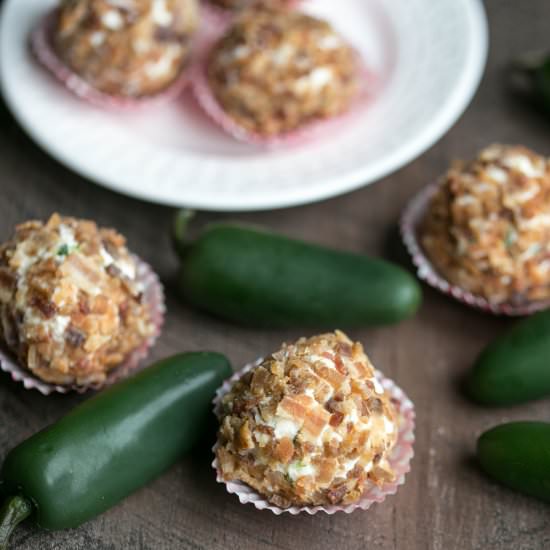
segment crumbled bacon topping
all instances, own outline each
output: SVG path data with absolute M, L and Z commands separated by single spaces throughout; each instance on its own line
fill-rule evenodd
M 395 410 L 376 377 L 374 370 L 360 344 L 353 344 L 342 332 L 332 334 L 325 334 L 284 346 L 252 371 L 241 378 L 224 398 L 217 455 L 222 473 L 227 480 L 241 480 L 253 487 L 278 506 L 303 505 L 317 505 L 354 502 L 370 484 L 381 484 L 394 478 L 388 457 L 396 441 L 397 431 Z
M 522 303 L 550 298 L 550 161 L 522 146 L 493 145 L 481 151 L 477 158 L 468 163 L 458 163 L 448 171 L 432 200 L 420 229 L 422 245 L 437 270 L 450 282 L 476 295 L 482 296 L 493 303 Z
M 61 217 L 55 213 L 47 223 L 27 222 L 17 227 L 13 239 L 0 247 L 0 262 L 3 266 L 0 272 L 0 338 L 36 376 L 50 383 L 84 385 L 103 381 L 109 371 L 117 366 L 153 333 L 154 327 L 149 309 L 140 303 L 141 284 L 137 278 L 135 260 L 126 249 L 124 238 L 111 230 L 100 229 L 92 222 Z M 115 276 L 108 269 L 115 264 L 120 274 Z M 108 254 L 106 244 L 117 254 Z
M 217 100 L 227 115 L 246 130 L 266 136 L 272 136 L 291 131 L 313 121 L 332 117 L 347 111 L 359 92 L 359 67 L 356 53 L 329 23 L 302 13 L 265 7 L 258 9 L 249 9 L 238 16 L 235 23 L 214 47 L 208 59 L 207 74 L 210 86 Z
M 59 55 L 69 67 L 95 88 L 111 95 L 137 97 L 155 94 L 168 86 L 178 77 L 190 58 L 191 50 L 191 40 L 198 23 L 198 0 L 92 0 L 61 0 L 54 35 L 54 45 Z

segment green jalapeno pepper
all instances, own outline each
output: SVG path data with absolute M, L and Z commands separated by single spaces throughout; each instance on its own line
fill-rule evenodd
M 550 503 L 550 424 L 544 422 L 524 421 L 522 422 L 512 422 L 495 427 L 482 434 L 478 440 L 477 449 L 477 459 L 482 470 L 496 481 L 512 489 Z
M 379 259 L 330 249 L 295 240 L 263 230 L 235 224 L 214 224 L 206 228 L 198 238 L 192 241 L 186 240 L 186 231 L 190 216 L 189 211 L 182 211 L 176 218 L 174 230 L 175 246 L 182 260 L 182 267 L 178 287 L 184 299 L 194 306 L 231 321 L 253 326 L 283 327 L 304 326 L 327 327 L 346 327 L 395 323 L 413 315 L 421 303 L 421 290 L 415 279 L 400 267 Z
M 469 396 L 480 404 L 494 406 L 514 405 L 550 395 L 550 371 L 549 367 L 550 349 L 550 310 L 546 310 L 521 321 L 509 331 L 496 339 L 482 351 L 467 379 L 466 389 Z
M 222 354 L 200 352 L 182 354 L 163 360 L 83 403 L 55 424 L 25 441 L 8 454 L 0 471 L 0 491 L 6 499 L 0 514 L 0 549 L 6 549 L 9 536 L 20 521 L 32 515 L 38 526 L 52 530 L 75 527 L 100 514 L 140 487 L 152 480 L 174 463 L 199 440 L 208 423 L 214 392 L 231 373 L 229 362 Z

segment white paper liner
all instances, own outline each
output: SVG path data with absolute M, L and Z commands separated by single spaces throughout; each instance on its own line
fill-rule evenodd
M 125 377 L 132 371 L 136 369 L 147 356 L 160 334 L 164 322 L 165 308 L 164 290 L 158 276 L 146 262 L 134 256 L 137 266 L 137 278 L 144 286 L 143 302 L 149 306 L 155 330 L 153 334 L 141 345 L 130 354 L 121 365 L 111 371 L 104 382 L 84 385 L 58 385 L 45 382 L 34 376 L 30 370 L 18 364 L 17 359 L 7 350 L 0 348 L 0 370 L 8 373 L 15 382 L 21 382 L 26 389 L 34 389 L 46 396 L 55 393 L 65 394 L 73 391 L 81 394 L 91 390 L 97 390 L 112 384 Z
M 98 107 L 109 110 L 128 111 L 154 106 L 177 99 L 190 83 L 191 65 L 185 68 L 177 79 L 160 92 L 150 95 L 135 98 L 111 95 L 100 91 L 95 88 L 77 74 L 60 59 L 52 45 L 51 37 L 57 9 L 46 15 L 33 30 L 30 39 L 31 49 L 38 62 L 43 66 L 72 93 Z
M 367 510 L 373 503 L 381 503 L 388 496 L 396 493 L 400 485 L 404 484 L 406 475 L 410 470 L 410 464 L 414 455 L 413 447 L 414 443 L 415 413 L 414 404 L 398 386 L 390 379 L 386 378 L 381 372 L 376 371 L 376 376 L 389 396 L 398 414 L 399 422 L 399 429 L 397 442 L 389 458 L 390 463 L 396 475 L 395 481 L 385 484 L 381 487 L 372 485 L 356 503 L 344 505 L 310 506 L 301 507 L 295 506 L 287 508 L 280 508 L 269 502 L 265 497 L 243 482 L 237 481 L 225 481 L 219 471 L 217 456 L 212 463 L 212 467 L 216 470 L 217 482 L 225 485 L 227 491 L 237 496 L 242 504 L 250 503 L 260 510 L 268 510 L 277 515 L 287 513 L 294 515 L 305 513 L 312 515 L 321 512 L 331 515 L 337 512 L 343 512 L 348 514 L 358 509 Z M 255 362 L 247 365 L 227 380 L 217 391 L 213 402 L 215 415 L 220 419 L 221 413 L 221 402 L 224 395 L 228 393 L 238 379 L 261 364 L 265 358 L 260 358 Z M 212 449 L 216 457 L 217 442 Z
M 436 269 L 422 248 L 418 234 L 420 226 L 429 206 L 431 199 L 439 187 L 437 182 L 421 190 L 408 204 L 402 216 L 400 226 L 402 238 L 416 268 L 418 278 L 424 281 L 434 288 L 466 305 L 490 314 L 511 317 L 526 316 L 550 307 L 550 300 L 533 301 L 521 304 L 503 303 L 496 304 L 490 302 L 485 298 L 474 294 L 448 282 Z

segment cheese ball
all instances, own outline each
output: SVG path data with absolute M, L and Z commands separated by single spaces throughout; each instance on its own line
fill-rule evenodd
M 32 221 L 17 226 L 13 239 L 0 246 L 0 336 L 3 343 L 33 375 L 46 382 L 64 385 L 90 385 L 104 382 L 108 373 L 123 362 L 130 353 L 144 344 L 155 331 L 151 310 L 142 302 L 143 285 L 138 276 L 136 262 L 125 247 L 125 239 L 113 230 L 99 229 L 94 222 L 61 217 L 55 213 L 47 223 Z
M 520 304 L 550 298 L 550 165 L 547 159 L 522 146 L 493 145 L 483 150 L 472 162 L 457 165 L 449 170 L 432 200 L 421 226 L 421 240 L 423 248 L 437 270 L 450 282 L 495 304 L 504 303 Z
M 124 97 L 138 97 L 152 95 L 163 90 L 179 77 L 189 61 L 191 50 L 191 41 L 198 22 L 198 11 L 197 0 L 62 0 L 58 13 L 53 38 L 55 49 L 62 60 L 76 73 L 96 89 L 107 94 Z
M 246 130 L 264 136 L 270 137 L 297 129 L 313 121 L 330 118 L 347 110 L 359 91 L 357 54 L 328 23 L 299 12 L 273 9 L 250 9 L 239 16 L 234 24 L 214 47 L 207 60 L 207 76 L 210 87 L 218 103 L 227 115 Z
M 226 481 L 239 480 L 249 485 L 272 503 L 282 508 L 293 506 L 348 504 L 358 501 L 367 488 L 394 480 L 394 473 L 388 458 L 396 442 L 398 429 L 395 409 L 375 375 L 374 369 L 359 343 L 353 343 L 345 334 L 338 332 L 302 339 L 293 344 L 285 345 L 238 381 L 223 398 L 217 453 L 220 472 Z
M 289 7 L 295 3 L 295 0 L 208 0 L 209 3 L 228 10 L 237 11 L 255 6 L 279 8 Z

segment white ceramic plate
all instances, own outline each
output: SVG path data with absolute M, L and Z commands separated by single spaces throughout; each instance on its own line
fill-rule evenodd
M 423 152 L 447 131 L 467 106 L 481 78 L 487 54 L 487 24 L 480 0 L 310 0 L 307 9 L 328 19 L 359 48 L 372 68 L 383 76 L 383 88 L 372 106 L 336 133 L 299 147 L 270 151 L 233 141 L 211 122 L 186 94 L 178 101 L 138 113 L 113 114 L 99 110 L 72 96 L 35 63 L 29 52 L 28 41 L 29 33 L 40 17 L 55 5 L 55 0 L 5 0 L 0 25 L 0 77 L 5 100 L 23 127 L 51 155 L 77 172 L 100 184 L 120 192 L 154 202 L 212 210 L 256 210 L 290 206 L 326 198 L 352 190 L 372 182 L 399 168 Z

